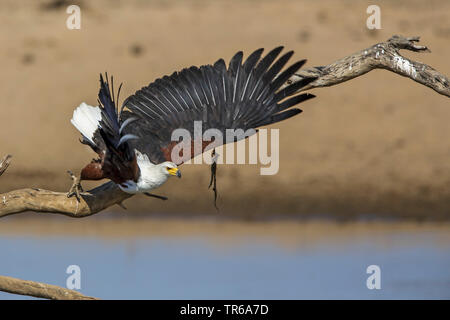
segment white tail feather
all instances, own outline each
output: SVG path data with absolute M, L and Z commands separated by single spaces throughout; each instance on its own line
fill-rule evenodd
M 90 106 L 83 102 L 74 110 L 73 115 L 71 122 L 81 134 L 93 144 L 95 144 L 93 140 L 94 132 L 99 128 L 101 119 L 102 119 L 100 107 L 96 107 Z

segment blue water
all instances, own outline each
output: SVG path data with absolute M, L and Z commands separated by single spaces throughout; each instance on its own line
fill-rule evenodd
M 393 235 L 389 245 L 382 244 L 369 238 L 359 237 L 352 241 L 337 243 L 325 241 L 313 246 L 283 247 L 273 240 L 262 237 L 242 238 L 232 244 L 225 244 L 211 236 L 170 238 L 172 237 L 107 240 L 101 238 L 0 236 L 0 274 L 25 279 L 65 286 L 67 277 L 66 268 L 70 265 L 78 265 L 81 269 L 81 292 L 87 295 L 108 299 L 423 299 L 450 299 L 450 243 L 436 243 L 432 234 L 414 234 Z M 381 290 L 369 290 L 366 286 L 366 267 L 373 264 L 381 267 Z M 27 299 L 24 297 L 0 292 L 0 299 Z

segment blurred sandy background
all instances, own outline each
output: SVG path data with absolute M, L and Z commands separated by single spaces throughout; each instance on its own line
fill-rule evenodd
M 247 54 L 261 46 L 269 49 L 281 44 L 295 51 L 294 59 L 308 58 L 308 66 L 323 65 L 387 39 L 394 34 L 419 35 L 432 52 L 427 54 L 402 53 L 406 56 L 428 64 L 446 75 L 450 75 L 450 2 L 446 0 L 414 1 L 376 1 L 381 8 L 382 30 L 370 31 L 366 28 L 366 9 L 373 1 L 340 0 L 300 1 L 218 1 L 111 1 L 1 1 L 0 6 L 0 36 L 1 98 L 0 153 L 14 155 L 12 166 L 0 179 L 0 192 L 30 186 L 67 191 L 71 182 L 65 170 L 79 171 L 95 154 L 78 142 L 79 134 L 70 124 L 73 109 L 83 101 L 96 105 L 99 72 L 107 71 L 123 84 L 122 99 L 158 77 L 187 66 L 211 63 L 222 57 L 228 60 L 238 49 Z M 259 166 L 219 166 L 218 179 L 220 215 L 243 216 L 249 219 L 270 216 L 333 216 L 345 219 L 370 215 L 398 218 L 443 219 L 450 217 L 450 101 L 428 88 L 390 72 L 377 70 L 348 82 L 329 88 L 310 90 L 318 97 L 302 105 L 303 115 L 273 126 L 280 129 L 280 172 L 274 176 L 259 176 Z M 158 192 L 171 198 L 166 203 L 139 195 L 125 202 L 129 211 L 144 214 L 172 213 L 183 216 L 204 213 L 216 215 L 208 185 L 210 172 L 208 165 L 182 166 L 183 179 L 170 181 Z M 81 30 L 67 30 L 65 8 L 73 2 L 81 6 Z

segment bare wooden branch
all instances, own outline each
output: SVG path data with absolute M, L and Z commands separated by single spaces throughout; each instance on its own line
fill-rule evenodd
M 408 38 L 400 36 L 394 36 L 387 41 L 380 43 L 339 60 L 327 66 L 317 67 L 303 70 L 288 80 L 287 84 L 299 81 L 306 77 L 315 77 L 319 78 L 301 90 L 330 86 L 355 78 L 377 68 L 386 69 L 411 79 L 429 87 L 441 94 L 450 97 L 450 87 L 448 78 L 428 65 L 413 61 L 403 57 L 398 52 L 402 49 L 418 52 L 429 51 L 427 47 L 418 45 L 419 37 Z M 0 195 L 0 217 L 28 211 L 55 213 L 77 218 L 89 216 L 115 204 L 122 205 L 122 202 L 132 196 L 123 192 L 113 182 L 108 182 L 92 190 L 81 194 L 81 202 L 77 201 L 75 197 L 67 198 L 66 193 L 56 192 L 41 189 L 29 188 L 12 191 Z M 9 162 L 9 158 L 5 157 L 2 163 L 5 170 Z
M 28 211 L 62 214 L 70 217 L 79 218 L 89 216 L 99 212 L 115 204 L 121 205 L 123 201 L 133 195 L 122 192 L 113 182 L 108 182 L 100 186 L 87 192 L 81 193 L 81 198 L 79 202 L 75 197 L 68 198 L 67 193 L 57 192 L 36 188 L 26 188 L 0 194 L 0 217 L 23 212 Z
M 30 296 L 47 299 L 60 300 L 98 300 L 97 298 L 86 296 L 76 291 L 53 285 L 38 282 L 23 280 L 15 278 L 4 276 L 0 276 L 0 291 L 2 291 L 14 294 Z
M 450 97 L 450 82 L 447 76 L 440 73 L 431 67 L 425 64 L 411 60 L 400 55 L 398 51 L 402 49 L 417 52 L 431 52 L 427 47 L 418 45 L 419 37 L 411 37 L 407 38 L 402 36 L 394 35 L 388 41 L 376 44 L 369 48 L 360 51 L 337 61 L 326 66 L 315 67 L 302 70 L 298 73 L 290 78 L 286 84 L 294 83 L 308 77 L 317 77 L 318 79 L 301 89 L 303 91 L 313 88 L 332 86 L 349 80 L 362 75 L 374 69 L 385 69 L 411 79 L 430 88 L 443 95 Z

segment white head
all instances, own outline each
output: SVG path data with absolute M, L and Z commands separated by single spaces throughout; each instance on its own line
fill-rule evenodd
M 176 164 L 172 162 L 168 161 L 161 163 L 157 166 L 159 166 L 162 173 L 167 176 L 176 176 L 179 178 L 181 178 L 181 173 Z
M 159 187 L 167 181 L 170 176 L 176 176 L 180 178 L 181 174 L 176 164 L 172 162 L 165 162 L 157 164 L 151 163 L 147 155 L 135 150 L 137 159 L 137 163 L 139 167 L 140 171 L 140 176 L 137 182 L 136 187 L 134 193 L 139 192 L 146 192 Z M 129 187 L 127 190 L 131 190 Z M 130 193 L 132 192 L 126 191 Z

